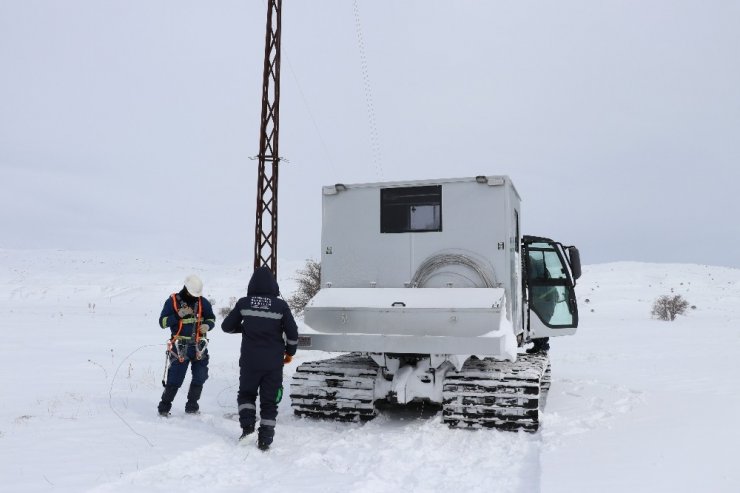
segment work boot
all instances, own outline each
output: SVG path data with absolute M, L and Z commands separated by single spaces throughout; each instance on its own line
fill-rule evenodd
M 546 353 L 550 348 L 549 342 L 549 338 L 540 338 L 532 340 L 533 346 L 525 351 L 527 354 Z
M 189 414 L 198 414 L 199 408 L 198 401 L 202 393 L 203 385 L 195 385 L 191 384 L 188 391 L 187 400 L 185 407 L 185 412 Z
M 255 426 L 253 423 L 252 425 L 248 425 L 242 428 L 242 434 L 239 438 L 239 441 L 241 441 L 251 434 L 255 431 Z
M 170 414 L 169 412 L 172 406 L 172 402 L 174 399 L 178 391 L 178 387 L 170 385 L 167 385 L 162 395 L 160 403 L 158 405 L 158 411 L 161 416 L 167 416 Z
M 267 425 L 261 424 L 258 431 L 258 448 L 263 451 L 268 450 L 273 440 L 275 432 L 275 427 Z
M 260 439 L 257 443 L 258 449 L 264 452 L 265 451 L 269 450 L 270 446 L 270 444 Z

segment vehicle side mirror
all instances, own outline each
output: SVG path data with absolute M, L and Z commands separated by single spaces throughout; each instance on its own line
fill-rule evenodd
M 568 249 L 568 255 L 570 260 L 571 270 L 573 275 L 574 281 L 581 277 L 581 264 L 579 250 L 574 246 L 570 246 Z

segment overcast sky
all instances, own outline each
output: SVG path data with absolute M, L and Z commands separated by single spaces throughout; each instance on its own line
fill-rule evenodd
M 740 17 L 740 3 L 734 0 L 392 1 L 284 0 L 280 154 L 289 161 L 280 170 L 279 257 L 291 260 L 320 256 L 321 186 L 329 184 L 504 174 L 511 176 L 523 200 L 523 231 L 578 245 L 586 264 L 623 260 L 702 263 L 740 267 Z M 266 6 L 263 0 L 219 1 L 155 0 L 0 0 L 0 170 L 2 174 L 0 248 L 118 249 L 213 261 L 252 261 L 257 162 L 249 159 L 258 152 Z

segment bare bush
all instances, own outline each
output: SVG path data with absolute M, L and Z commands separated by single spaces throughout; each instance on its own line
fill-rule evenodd
M 687 301 L 680 295 L 671 296 L 663 295 L 658 298 L 654 303 L 651 311 L 652 316 L 660 320 L 667 321 L 674 321 L 677 315 L 684 314 L 686 310 L 689 306 L 689 302 Z
M 320 263 L 307 258 L 305 266 L 297 271 L 298 277 L 295 278 L 298 284 L 298 288 L 287 301 L 290 308 L 296 315 L 300 315 L 308 303 L 318 292 L 321 286 L 321 268 Z

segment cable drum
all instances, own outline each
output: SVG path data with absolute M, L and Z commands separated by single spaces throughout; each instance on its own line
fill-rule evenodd
M 434 287 L 429 285 L 431 279 L 436 276 L 444 275 L 458 279 L 457 283 L 453 282 L 452 286 L 465 287 L 491 288 L 496 287 L 494 271 L 488 262 L 481 261 L 468 254 L 449 252 L 444 252 L 429 257 L 418 267 L 411 280 L 411 287 Z M 466 275 L 466 271 L 472 271 L 473 276 Z M 466 269 L 454 269 L 460 266 Z M 462 279 L 462 285 L 458 282 Z

